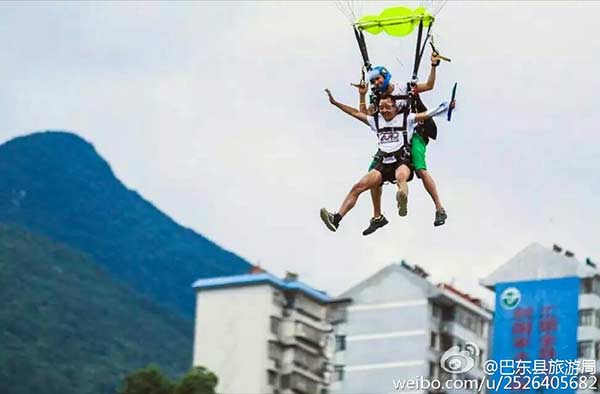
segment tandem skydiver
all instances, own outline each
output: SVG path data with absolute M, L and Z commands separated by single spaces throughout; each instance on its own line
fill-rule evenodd
M 349 115 L 370 126 L 378 138 L 378 159 L 373 168 L 356 183 L 344 199 L 337 213 L 331 213 L 324 208 L 320 209 L 320 216 L 327 227 L 332 231 L 336 231 L 342 218 L 353 208 L 360 194 L 367 190 L 380 186 L 386 181 L 396 181 L 398 189 L 396 196 L 399 216 L 407 216 L 408 187 L 407 183 L 412 177 L 410 153 L 410 142 L 417 124 L 445 112 L 454 104 L 443 103 L 435 109 L 426 112 L 410 113 L 406 106 L 400 111 L 393 96 L 385 94 L 380 97 L 377 118 L 366 114 L 354 108 L 336 101 L 330 91 L 326 89 L 330 103 Z
M 412 166 L 416 173 L 417 177 L 421 179 L 426 190 L 431 196 L 436 208 L 434 226 L 444 225 L 447 216 L 439 197 L 434 180 L 428 171 L 425 159 L 426 147 L 430 137 L 435 140 L 437 132 L 436 126 L 432 119 L 422 121 L 417 128 L 417 133 L 413 133 L 410 142 L 411 148 Z M 401 96 L 406 97 L 407 91 L 406 84 L 392 83 L 390 73 L 385 67 L 377 66 L 370 71 L 368 77 L 376 93 L 381 94 L 389 94 L 396 97 Z M 367 229 L 363 230 L 363 235 L 368 235 L 374 232 L 379 228 L 385 226 L 388 222 L 381 212 L 381 203 L 382 187 L 378 186 L 370 189 L 374 212 Z M 436 68 L 441 62 L 436 52 L 431 54 L 431 69 L 426 83 L 415 84 L 417 111 L 426 111 L 426 108 L 417 94 L 434 89 L 436 77 Z M 359 88 L 360 98 L 360 111 L 367 114 L 374 112 L 373 106 L 367 108 L 365 98 L 367 91 L 366 84 L 352 85 Z M 406 104 L 406 99 L 400 99 L 396 101 L 400 108 Z M 373 158 L 369 170 L 373 169 L 377 159 Z

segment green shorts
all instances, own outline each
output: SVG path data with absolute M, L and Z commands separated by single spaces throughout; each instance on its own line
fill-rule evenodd
M 415 171 L 422 170 L 427 170 L 427 167 L 425 158 L 426 148 L 426 144 L 422 136 L 417 133 L 414 133 L 411 139 L 411 149 L 412 163 Z

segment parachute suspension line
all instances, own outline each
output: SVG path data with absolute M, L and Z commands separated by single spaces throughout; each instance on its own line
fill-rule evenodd
M 420 0 L 418 4 L 419 4 L 419 7 L 423 7 L 423 8 L 427 9 L 430 14 L 435 17 L 442 9 L 446 4 L 448 0 Z
M 353 22 L 357 20 L 358 19 L 360 14 L 362 14 L 362 0 L 348 0 L 347 3 L 353 18 Z
M 443 9 L 446 4 L 448 0 L 443 0 L 442 2 L 441 0 L 441 5 L 438 6 L 436 10 L 432 10 L 431 14 L 435 17 Z
M 352 17 L 349 13 L 347 9 L 345 9 L 344 4 L 345 6 L 345 2 L 341 1 L 334 1 L 336 0 L 332 1 L 333 4 L 337 9 L 346 19 L 352 23 Z
M 358 18 L 357 14 L 361 14 L 361 4 L 362 0 L 356 1 L 358 0 L 334 0 L 333 3 L 336 7 L 348 20 L 352 25 Z

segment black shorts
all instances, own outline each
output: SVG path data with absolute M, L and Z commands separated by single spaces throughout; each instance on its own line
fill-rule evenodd
M 409 177 L 407 181 L 412 181 L 414 174 L 411 167 L 410 157 L 401 160 L 397 160 L 395 163 L 385 164 L 381 161 L 373 168 L 380 172 L 382 176 L 382 184 L 385 182 L 396 183 L 396 179 L 395 174 L 396 170 L 402 165 L 406 165 L 409 169 L 410 173 Z

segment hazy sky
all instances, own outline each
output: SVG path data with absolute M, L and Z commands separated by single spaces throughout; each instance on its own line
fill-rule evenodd
M 428 146 L 428 162 L 449 216 L 446 226 L 433 228 L 433 204 L 418 180 L 410 184 L 409 217 L 401 218 L 396 214 L 393 185 L 384 188 L 384 211 L 391 224 L 368 237 L 360 235 L 371 215 L 370 197 L 365 193 L 335 234 L 326 229 L 317 216 L 320 207 L 336 210 L 347 191 L 366 171 L 377 142 L 367 127 L 328 104 L 323 88 L 329 87 L 339 100 L 356 105 L 358 96 L 348 82 L 357 81 L 361 59 L 348 21 L 331 2 L 181 2 L 80 2 L 0 3 L 0 41 L 2 45 L 0 104 L 0 142 L 38 130 L 70 130 L 93 143 L 121 180 L 178 221 L 276 274 L 295 270 L 306 282 L 336 295 L 391 262 L 402 259 L 424 266 L 436 281 L 450 281 L 470 292 L 481 292 L 477 281 L 532 242 L 558 243 L 574 251 L 579 258 L 600 258 L 598 222 L 600 215 L 600 141 L 597 106 L 599 90 L 600 42 L 595 36 L 600 2 L 447 2 L 433 27 L 439 49 L 453 60 L 440 66 L 435 91 L 422 95 L 430 107 L 448 98 L 453 82 L 459 81 L 458 107 L 451 123 L 438 121 L 439 139 Z M 395 78 L 404 81 L 410 76 L 415 38 L 393 39 L 382 36 L 367 36 L 372 62 L 387 64 Z M 373 14 L 396 3 L 368 4 L 362 11 Z M 426 79 L 429 66 L 426 58 L 420 73 L 421 81 Z

